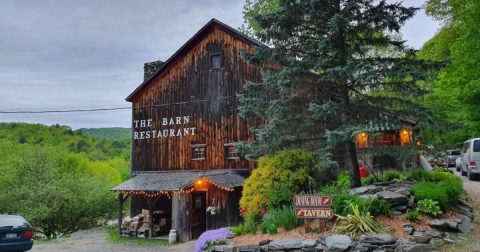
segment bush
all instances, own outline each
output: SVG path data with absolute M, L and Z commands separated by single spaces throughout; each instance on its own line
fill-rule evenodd
M 275 196 L 273 201 L 267 203 L 278 207 L 281 202 L 291 202 L 293 194 L 302 192 L 307 190 L 313 181 L 310 173 L 315 162 L 313 154 L 309 152 L 301 150 L 283 150 L 272 155 L 261 157 L 258 161 L 258 166 L 245 181 L 240 202 L 241 215 L 244 216 L 246 220 L 251 219 L 258 222 L 263 214 L 268 210 L 262 203 L 265 198 L 269 198 L 269 195 Z M 279 191 L 285 192 L 287 191 L 291 193 L 278 194 Z
M 387 170 L 389 171 L 385 171 L 383 175 L 383 180 L 386 181 L 393 181 L 395 179 L 400 179 L 402 178 L 402 174 L 398 171 L 394 170 Z
M 233 227 L 231 229 L 232 234 L 235 236 L 239 236 L 247 233 L 247 231 L 243 223 Z
M 431 182 L 420 182 L 412 186 L 411 190 L 414 195 L 416 199 L 420 201 L 426 199 L 430 199 L 438 202 L 439 206 L 443 209 L 444 209 L 448 206 L 449 202 L 448 197 L 446 193 L 446 190 L 443 185 L 437 183 Z
M 341 234 L 345 234 L 356 238 L 359 234 L 366 233 L 383 233 L 387 231 L 384 227 L 373 218 L 367 210 L 361 210 L 359 206 L 354 204 L 350 204 L 351 212 L 353 213 L 346 216 L 337 215 L 338 219 L 335 228 Z
M 295 208 L 292 206 L 283 206 L 282 208 L 276 209 L 272 209 L 267 212 L 263 218 L 263 222 L 265 223 L 269 223 L 276 227 L 281 227 L 287 230 L 293 229 L 299 225 L 299 221 L 295 213 Z
M 276 234 L 277 232 L 278 227 L 277 226 L 275 223 L 267 221 L 265 221 L 260 224 L 259 228 L 262 233 Z
M 382 199 L 378 197 L 374 197 L 369 200 L 367 198 L 366 201 L 370 201 L 368 203 L 368 207 L 365 209 L 368 211 L 374 216 L 384 215 L 387 216 L 391 214 L 391 205 L 383 199 Z
M 420 214 L 418 210 L 413 210 L 409 209 L 409 211 L 408 209 L 405 215 L 405 217 L 407 220 L 415 222 L 419 220 Z
M 221 228 L 219 229 L 206 231 L 200 235 L 198 239 L 195 243 L 195 246 L 194 251 L 197 252 L 208 251 L 214 246 L 222 244 L 225 244 L 226 239 L 230 238 L 232 235 L 230 228 Z
M 376 176 L 370 175 L 369 176 L 363 179 L 362 180 L 362 185 L 371 185 L 375 183 L 380 181 Z
M 438 207 L 438 202 L 435 201 L 430 199 L 422 199 L 424 200 L 420 200 L 417 204 L 417 209 L 420 213 L 430 215 L 434 217 L 436 217 L 442 214 L 442 210 L 441 212 L 439 205 Z
M 411 170 L 407 172 L 406 176 L 406 180 L 413 181 L 421 181 L 428 180 L 429 178 L 429 172 L 425 171 L 423 168 L 419 168 L 417 169 Z
M 351 182 L 351 178 L 350 173 L 345 171 L 346 172 L 341 172 L 338 177 L 336 181 L 337 190 L 339 189 L 343 190 L 347 190 L 350 188 Z

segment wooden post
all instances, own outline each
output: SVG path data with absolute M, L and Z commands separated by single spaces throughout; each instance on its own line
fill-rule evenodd
M 125 195 L 125 197 L 123 194 L 119 194 L 118 197 L 119 202 L 118 217 L 118 230 L 120 235 L 122 234 L 121 229 L 122 224 L 123 220 L 123 208 L 124 202 L 128 199 L 129 195 Z
M 189 215 L 189 211 L 188 199 L 191 194 L 185 194 L 172 194 L 172 229 L 176 230 L 178 237 L 179 241 L 185 242 L 190 240 L 191 230 Z

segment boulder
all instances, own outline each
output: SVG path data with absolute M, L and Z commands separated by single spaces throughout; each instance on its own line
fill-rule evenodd
M 448 219 L 444 219 L 438 220 L 440 219 L 434 219 L 436 220 L 429 221 L 428 224 L 430 227 L 435 228 L 440 230 L 455 231 L 455 232 L 459 231 L 458 226 L 458 222 L 454 221 L 456 220 Z
M 317 241 L 312 239 L 308 239 L 304 240 L 301 244 L 302 248 L 312 248 L 316 246 L 317 245 Z
M 302 244 L 305 239 L 303 238 L 297 238 L 295 239 L 281 240 L 277 240 L 271 241 L 268 245 L 268 249 L 271 250 L 285 250 L 300 249 L 302 248 Z
M 367 185 L 369 186 L 364 186 L 351 189 L 350 190 L 350 194 L 355 194 L 357 195 L 371 193 L 369 194 L 373 194 L 381 190 L 382 190 L 382 188 L 374 185 Z
M 237 247 L 235 251 L 238 252 L 261 252 L 261 250 L 260 246 L 254 245 L 249 245 L 247 246 L 243 246 Z
M 394 191 L 397 193 L 398 193 L 402 194 L 406 196 L 410 196 L 410 189 L 405 187 L 401 188 L 400 188 Z
M 359 238 L 358 243 L 365 243 L 377 245 L 382 245 L 395 244 L 396 242 L 396 238 L 388 234 L 378 234 L 376 235 L 364 235 Z
M 415 232 L 415 228 L 411 225 L 409 224 L 405 224 L 403 228 L 403 229 L 405 232 L 406 233 L 409 235 L 411 235 Z
M 410 236 L 410 240 L 415 242 L 418 243 L 422 243 L 424 244 L 429 242 L 431 238 L 429 235 L 423 232 L 417 231 L 416 231 Z
M 334 236 L 327 237 L 325 241 L 326 243 L 327 251 L 332 252 L 341 252 L 345 251 L 349 248 L 352 243 L 352 241 L 350 237 L 346 235 L 332 235 Z
M 260 241 L 258 245 L 261 246 L 269 244 L 272 240 L 266 239 L 268 240 L 264 240 Z
M 398 205 L 407 204 L 408 202 L 408 197 L 402 194 L 391 191 L 385 190 L 387 191 L 381 191 L 375 194 L 379 197 L 382 198 L 388 202 L 394 205 Z
M 434 251 L 436 250 L 434 246 L 431 244 L 420 244 L 413 242 L 408 241 L 403 239 L 399 239 L 397 242 L 397 246 L 395 250 L 397 252 L 421 252 Z
M 458 226 L 459 231 L 463 233 L 468 233 L 472 231 L 474 227 L 474 225 L 471 218 L 465 215 L 461 214 L 459 214 L 459 216 L 462 220 L 462 221 Z
M 425 232 L 427 234 L 434 238 L 441 238 L 443 237 L 443 233 L 437 230 L 433 229 L 431 230 L 429 230 Z

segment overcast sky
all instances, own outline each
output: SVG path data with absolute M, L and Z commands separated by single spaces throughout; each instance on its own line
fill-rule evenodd
M 124 99 L 143 81 L 143 64 L 150 61 L 167 59 L 200 28 L 213 17 L 235 28 L 242 24 L 242 8 L 245 0 L 81 0 L 0 0 L 0 111 L 60 109 L 81 109 L 130 106 Z M 61 114 L 0 114 L 0 121 L 41 123 L 49 125 L 57 123 L 77 128 L 86 127 L 129 127 L 131 122 L 130 110 L 115 111 Z M 438 25 L 421 11 L 407 23 L 402 31 L 407 44 L 417 49 L 437 32 Z M 418 0 L 404 0 L 406 5 L 421 6 L 424 1 Z

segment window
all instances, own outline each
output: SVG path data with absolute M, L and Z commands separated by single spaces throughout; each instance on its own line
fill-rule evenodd
M 220 54 L 215 54 L 210 56 L 210 68 L 213 69 L 220 69 L 222 66 L 221 62 L 222 60 L 222 55 Z
M 206 145 L 204 144 L 194 144 L 196 145 L 192 145 L 192 160 L 205 160 L 206 158 Z
M 239 159 L 240 157 L 240 155 L 234 146 L 230 143 L 231 144 L 225 144 L 225 149 L 226 159 Z
M 470 142 L 468 141 L 469 142 L 465 142 L 463 148 L 462 152 L 464 153 L 468 153 L 470 148 Z
M 480 152 L 480 140 L 474 140 L 473 145 L 473 152 Z

